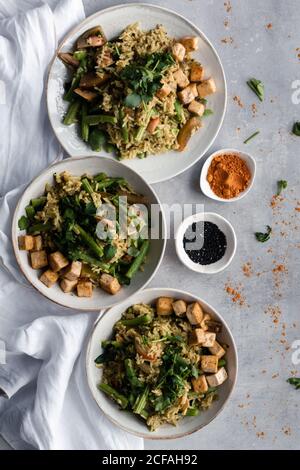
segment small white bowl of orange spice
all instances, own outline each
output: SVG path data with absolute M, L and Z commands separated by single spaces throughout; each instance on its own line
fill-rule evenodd
M 231 148 L 226 148 L 213 153 L 206 161 L 203 166 L 200 177 L 200 187 L 202 191 L 206 196 L 218 201 L 227 202 L 233 202 L 242 199 L 250 190 L 254 181 L 256 170 L 256 163 L 254 159 L 250 154 Z

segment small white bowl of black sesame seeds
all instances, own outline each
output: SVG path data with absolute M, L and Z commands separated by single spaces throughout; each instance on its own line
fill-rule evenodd
M 229 266 L 235 254 L 237 241 L 233 226 L 225 218 L 218 214 L 209 212 L 202 212 L 188 217 L 182 221 L 177 230 L 176 237 L 176 251 L 179 258 L 186 267 L 195 272 L 209 274 L 214 274 L 222 271 Z

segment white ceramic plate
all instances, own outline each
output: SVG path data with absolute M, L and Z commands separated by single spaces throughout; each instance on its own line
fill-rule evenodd
M 198 273 L 211 274 L 219 273 L 228 267 L 235 255 L 237 242 L 236 235 L 233 227 L 227 219 L 216 213 L 202 212 L 197 214 L 190 216 L 183 220 L 183 221 L 178 228 L 176 235 L 176 240 L 175 245 L 177 254 L 182 263 L 191 270 Z M 184 235 L 188 227 L 192 225 L 195 222 L 201 222 L 206 221 L 213 223 L 218 226 L 221 231 L 226 235 L 227 247 L 224 255 L 221 259 L 214 263 L 206 265 L 197 264 L 192 261 L 184 250 L 183 243 Z
M 123 429 L 140 437 L 151 439 L 169 439 L 183 437 L 201 429 L 212 421 L 220 412 L 224 407 L 228 400 L 232 392 L 236 382 L 238 367 L 238 360 L 236 348 L 234 340 L 226 323 L 219 313 L 208 304 L 196 296 L 180 290 L 164 288 L 153 288 L 144 290 L 136 294 L 131 298 L 107 311 L 95 324 L 87 349 L 86 362 L 87 379 L 92 394 L 99 407 L 110 420 Z M 97 384 L 101 382 L 102 370 L 95 367 L 94 361 L 97 356 L 103 352 L 101 345 L 101 341 L 111 338 L 113 324 L 119 320 L 123 312 L 130 306 L 136 303 L 151 303 L 160 296 L 167 296 L 179 299 L 184 299 L 188 302 L 199 301 L 204 310 L 210 314 L 216 320 L 221 321 L 223 325 L 222 332 L 217 336 L 222 343 L 226 343 L 229 347 L 226 357 L 227 361 L 228 380 L 219 388 L 219 399 L 215 401 L 210 409 L 201 413 L 195 417 L 187 417 L 181 420 L 176 427 L 169 425 L 164 425 L 154 432 L 150 432 L 144 423 L 138 419 L 133 414 L 118 410 L 118 406 L 101 392 L 97 389 Z
M 153 231 L 161 229 L 162 239 L 151 240 L 150 250 L 143 271 L 139 271 L 129 286 L 123 286 L 117 295 L 112 296 L 99 288 L 94 289 L 92 298 L 79 298 L 73 293 L 69 294 L 62 292 L 58 284 L 48 288 L 38 279 L 40 272 L 31 268 L 26 251 L 18 250 L 18 236 L 24 233 L 18 227 L 18 220 L 25 212 L 25 208 L 31 199 L 39 196 L 43 193 L 46 183 L 52 183 L 54 172 L 68 171 L 72 174 L 80 176 L 85 173 L 94 174 L 104 172 L 110 176 L 123 176 L 138 193 L 145 195 L 151 204 L 160 204 L 158 197 L 150 186 L 135 172 L 121 163 L 107 158 L 89 157 L 78 159 L 66 159 L 49 167 L 36 177 L 26 189 L 19 201 L 14 214 L 12 226 L 12 240 L 16 258 L 21 270 L 31 284 L 42 294 L 58 304 L 79 310 L 98 310 L 109 307 L 123 301 L 144 287 L 155 274 L 162 260 L 166 242 L 166 226 L 163 213 L 161 210 L 161 220 L 152 220 Z
M 213 46 L 203 33 L 193 24 L 175 12 L 157 6 L 146 4 L 130 4 L 115 6 L 98 12 L 85 20 L 79 25 L 64 39 L 57 52 L 71 50 L 78 36 L 88 29 L 96 25 L 101 25 L 108 39 L 118 36 L 125 27 L 134 22 L 139 22 L 142 28 L 147 30 L 154 27 L 158 24 L 163 24 L 170 36 L 179 37 L 190 35 L 199 37 L 199 50 L 193 53 L 193 57 L 198 60 L 204 65 L 207 77 L 214 77 L 218 91 L 208 99 L 208 108 L 213 109 L 214 114 L 205 119 L 203 128 L 195 134 L 188 144 L 188 148 L 183 152 L 172 151 L 161 155 L 153 155 L 143 159 L 124 160 L 125 164 L 136 171 L 144 177 L 148 183 L 155 183 L 169 179 L 181 173 L 199 160 L 212 144 L 218 133 L 223 121 L 226 105 L 226 82 L 223 68 L 217 53 Z M 49 117 L 54 131 L 63 148 L 72 156 L 82 156 L 94 154 L 88 146 L 81 140 L 76 131 L 76 126 L 63 126 L 62 120 L 68 105 L 62 98 L 64 92 L 63 85 L 67 78 L 68 71 L 63 63 L 56 56 L 51 65 L 48 83 L 47 98 Z M 113 157 L 101 151 L 101 155 Z M 94 152 L 95 156 L 100 154 Z

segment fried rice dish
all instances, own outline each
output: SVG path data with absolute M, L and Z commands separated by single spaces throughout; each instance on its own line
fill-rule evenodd
M 120 408 L 131 412 L 145 423 L 152 432 L 165 423 L 175 425 L 183 418 L 195 416 L 211 407 L 218 396 L 218 388 L 227 380 L 226 361 L 226 346 L 218 342 L 218 335 L 221 331 L 222 324 L 212 319 L 210 315 L 204 311 L 198 302 L 188 303 L 184 300 L 167 297 L 160 297 L 152 305 L 144 304 L 135 304 L 128 308 L 114 326 L 111 338 L 102 342 L 103 353 L 95 359 L 95 365 L 103 370 L 101 381 L 98 385 L 99 389 L 118 404 Z
M 206 75 L 203 65 L 195 60 L 192 55 L 198 48 L 199 38 L 190 36 L 177 39 L 169 36 L 163 26 L 159 25 L 148 31 L 142 31 L 137 23 L 128 26 L 119 36 L 111 40 L 107 40 L 101 27 L 97 26 L 87 31 L 79 37 L 73 51 L 59 53 L 59 57 L 70 70 L 70 80 L 65 85 L 64 99 L 70 103 L 68 110 L 63 121 L 65 125 L 76 124 L 81 138 L 93 150 L 98 152 L 104 149 L 122 159 L 143 158 L 150 154 L 159 154 L 172 150 L 184 151 L 192 135 L 203 125 L 204 118 L 212 114 L 212 110 L 207 108 L 207 97 L 217 91 L 214 79 Z

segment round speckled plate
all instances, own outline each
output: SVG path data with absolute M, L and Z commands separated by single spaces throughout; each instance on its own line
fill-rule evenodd
M 134 22 L 139 22 L 141 27 L 146 30 L 154 27 L 158 24 L 164 25 L 169 35 L 178 38 L 185 36 L 199 36 L 199 49 L 193 53 L 193 57 L 204 65 L 206 77 L 213 77 L 217 86 L 217 92 L 208 99 L 208 107 L 214 110 L 214 114 L 205 119 L 203 127 L 193 136 L 184 152 L 171 151 L 161 155 L 152 155 L 144 159 L 123 160 L 125 164 L 136 171 L 144 177 L 148 183 L 157 183 L 173 177 L 183 172 L 199 160 L 210 147 L 214 141 L 222 124 L 226 107 L 226 82 L 223 67 L 216 51 L 208 39 L 196 26 L 180 15 L 172 11 L 154 5 L 132 4 L 115 6 L 98 12 L 85 20 L 79 25 L 64 39 L 57 52 L 71 50 L 78 36 L 88 29 L 96 25 L 101 25 L 108 39 L 118 36 L 125 27 Z M 104 155 L 114 159 L 113 156 L 101 151 L 101 153 L 93 152 L 78 136 L 75 125 L 69 126 L 63 126 L 62 120 L 68 105 L 63 99 L 64 90 L 63 85 L 67 78 L 68 71 L 61 61 L 55 56 L 50 68 L 47 93 L 47 98 L 49 117 L 54 131 L 63 148 L 73 157 L 91 155 Z
M 94 327 L 88 344 L 86 358 L 86 368 L 88 384 L 96 403 L 108 418 L 122 429 L 135 435 L 148 439 L 172 439 L 186 436 L 203 428 L 216 418 L 227 403 L 236 383 L 238 368 L 238 357 L 234 339 L 227 324 L 222 317 L 214 308 L 198 297 L 181 290 L 165 288 L 154 288 L 144 290 L 136 294 L 131 298 L 112 308 L 99 318 Z M 119 320 L 122 314 L 129 306 L 139 303 L 152 303 L 159 297 L 165 296 L 192 302 L 198 301 L 206 312 L 210 314 L 212 318 L 222 323 L 222 330 L 218 335 L 219 341 L 228 345 L 228 349 L 226 354 L 228 379 L 219 388 L 218 393 L 219 397 L 208 410 L 201 412 L 198 416 L 182 418 L 176 427 L 167 424 L 162 426 L 155 432 L 150 432 L 144 422 L 131 413 L 121 411 L 116 403 L 111 400 L 98 389 L 97 384 L 101 383 L 102 369 L 95 367 L 94 359 L 103 352 L 101 341 L 111 338 L 113 325 Z
M 73 293 L 64 293 L 57 283 L 49 289 L 39 279 L 39 271 L 32 269 L 28 257 L 28 252 L 19 250 L 18 245 L 18 235 L 24 235 L 24 231 L 20 230 L 18 226 L 18 221 L 25 212 L 25 208 L 31 199 L 38 197 L 43 194 L 46 183 L 53 184 L 53 174 L 68 171 L 74 175 L 79 176 L 85 173 L 93 175 L 102 172 L 114 177 L 123 176 L 137 192 L 144 195 L 151 204 L 161 205 L 156 194 L 143 178 L 131 169 L 126 167 L 120 162 L 105 158 L 100 159 L 96 157 L 86 157 L 73 159 L 69 158 L 50 166 L 34 179 L 25 190 L 19 201 L 15 211 L 12 223 L 12 242 L 17 261 L 22 272 L 33 287 L 37 289 L 44 296 L 61 305 L 78 310 L 89 311 L 100 311 L 125 300 L 148 284 L 156 272 L 163 258 L 166 242 L 166 224 L 163 212 L 161 210 L 161 218 L 153 219 L 152 223 L 153 233 L 161 233 L 161 238 L 151 240 L 150 250 L 143 270 L 136 275 L 129 286 L 125 286 L 115 295 L 108 294 L 99 288 L 95 289 L 91 298 L 78 297 Z

